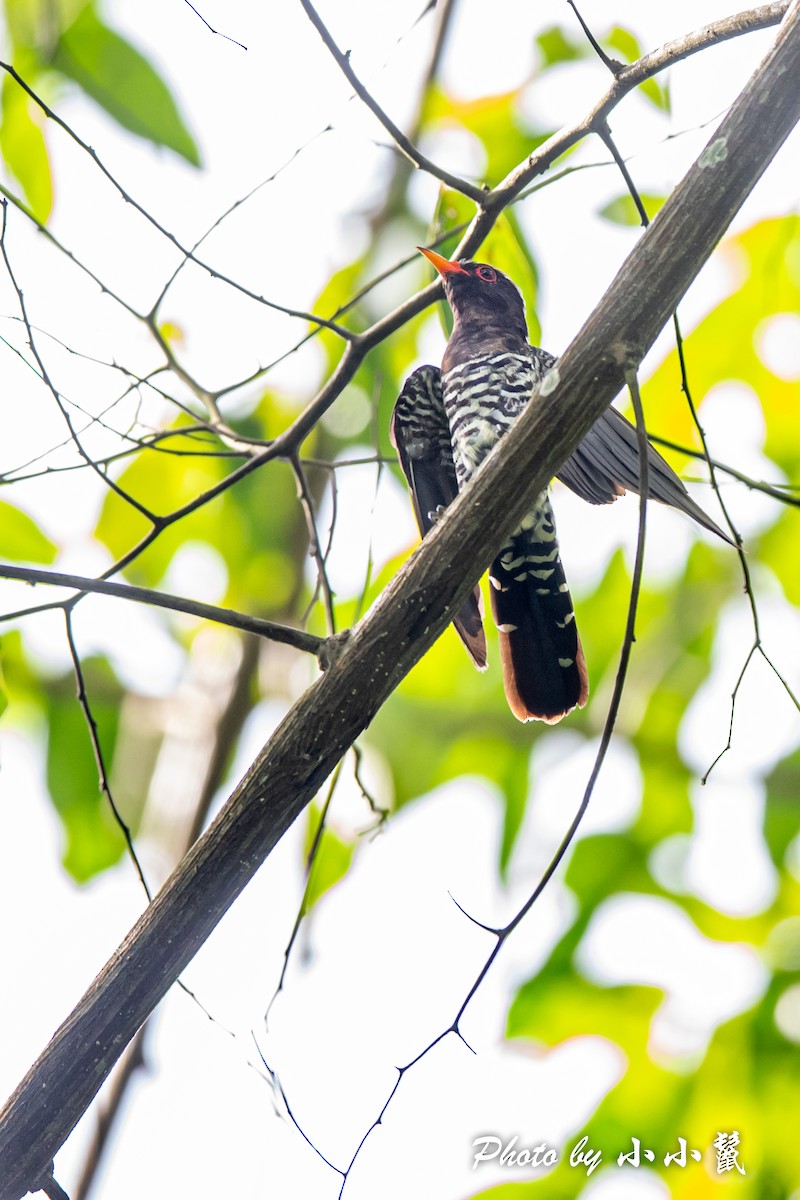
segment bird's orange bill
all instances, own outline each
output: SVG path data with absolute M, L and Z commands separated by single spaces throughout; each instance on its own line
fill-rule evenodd
M 457 262 L 449 260 L 435 251 L 422 247 L 416 248 L 429 260 L 439 273 L 443 276 L 454 273 L 462 273 L 467 274 L 464 268 Z

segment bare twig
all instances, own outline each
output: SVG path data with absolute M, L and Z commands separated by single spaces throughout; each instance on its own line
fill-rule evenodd
M 228 41 L 240 48 L 246 51 L 247 47 L 243 43 L 213 27 L 189 0 L 184 1 L 211 33 Z
M 50 1164 L 49 1172 L 42 1177 L 36 1184 L 33 1190 L 44 1192 L 49 1200 L 71 1200 L 68 1195 L 56 1180 L 53 1173 L 54 1164 Z
M 235 673 L 229 697 L 214 729 L 213 741 L 208 752 L 206 772 L 198 792 L 196 804 L 178 857 L 195 842 L 206 820 L 210 805 L 227 769 L 231 748 L 236 742 L 245 719 L 252 708 L 252 684 L 258 661 L 258 643 L 254 637 L 244 637 L 241 658 Z M 119 1118 L 121 1108 L 134 1080 L 146 1066 L 146 1052 L 155 1017 L 154 1013 L 139 1030 L 114 1073 L 110 1088 L 98 1110 L 95 1127 L 79 1176 L 72 1200 L 86 1200 L 95 1187 L 106 1150 Z M 236 1036 L 212 1016 L 195 994 L 179 979 L 178 985 L 212 1022 L 236 1041 Z
M 86 688 L 84 675 L 79 654 L 74 639 L 71 610 L 65 607 L 64 611 L 67 639 L 77 687 L 77 698 L 85 719 L 95 759 L 100 787 L 125 842 L 129 856 L 136 870 L 148 901 L 152 901 L 152 894 L 144 875 L 142 867 L 134 846 L 132 832 L 116 803 L 111 790 L 97 724 Z
M 274 1094 L 281 1102 L 292 1124 L 301 1136 L 322 1162 L 339 1175 L 343 1174 L 342 1170 L 327 1158 L 311 1140 L 305 1132 L 295 1116 L 277 1072 L 270 1067 L 254 1035 L 253 1039 L 263 1066 L 266 1072 Z M 280 1111 L 276 1105 L 276 1111 Z
M 353 71 L 349 54 L 341 51 L 310 0 L 300 0 L 301 5 L 345 77 L 358 96 L 389 133 L 397 147 L 413 166 L 426 172 L 443 183 L 480 204 L 484 194 L 483 189 L 439 167 L 421 153 L 385 112 Z
M 336 633 L 336 623 L 333 593 L 328 579 L 326 562 L 330 547 L 330 542 L 325 552 L 321 549 L 317 528 L 313 497 L 310 492 L 303 467 L 298 456 L 293 455 L 291 461 L 297 485 L 298 498 L 305 518 L 309 540 L 309 553 L 314 560 L 317 573 L 317 591 L 322 593 L 329 637 Z M 335 522 L 335 514 L 331 524 L 331 537 Z
M 748 561 L 742 545 L 742 539 L 733 522 L 720 490 L 716 469 L 690 388 L 684 345 L 677 309 L 671 314 L 680 368 L 681 386 L 701 443 L 703 457 L 709 469 L 710 482 L 736 546 L 751 614 L 754 639 L 732 692 L 727 741 L 700 780 L 704 785 L 716 765 L 732 747 L 733 729 L 737 698 L 748 668 L 756 652 L 760 654 L 781 684 L 796 708 L 800 709 L 800 703 L 784 676 L 764 650 L 760 628 L 758 609 Z M 598 127 L 598 132 L 615 160 L 637 209 L 642 226 L 645 230 L 650 222 L 640 195 L 625 162 L 612 137 L 607 124 L 604 120 Z
M 267 1028 L 271 1010 L 283 989 L 293 949 L 303 921 L 308 911 L 308 902 L 311 890 L 313 869 L 321 844 L 329 811 L 341 773 L 344 760 L 342 759 L 333 772 L 322 807 L 309 851 L 306 856 L 304 890 L 289 939 L 284 951 L 282 966 L 277 984 L 264 1013 L 264 1023 Z
M 40 222 L 30 208 L 20 199 L 0 183 L 0 193 L 6 201 L 19 211 L 36 227 L 40 234 L 73 264 L 97 285 L 101 291 L 109 296 L 132 316 L 142 320 L 142 314 L 129 304 L 103 281 L 70 250 L 60 242 L 48 228 Z
M 157 519 L 148 508 L 134 498 L 98 467 L 83 446 L 60 394 L 54 386 L 37 348 L 32 328 L 29 321 L 23 293 L 18 283 L 10 262 L 5 244 L 6 234 L 7 200 L 3 199 L 0 203 L 2 210 L 2 221 L 0 225 L 0 248 L 9 278 L 16 293 L 23 321 L 27 332 L 29 345 L 37 363 L 43 381 L 51 393 L 67 426 L 72 440 L 78 452 L 88 465 L 100 478 L 106 486 L 149 521 L 155 523 Z
M 427 96 L 437 76 L 443 55 L 446 42 L 456 9 L 458 0 L 440 0 L 435 5 L 435 18 L 436 24 L 427 65 L 420 83 L 415 112 L 409 124 L 409 141 L 416 143 L 421 133 Z M 396 212 L 408 185 L 409 179 L 415 164 L 404 156 L 395 156 L 391 177 L 386 187 L 382 201 L 370 220 L 370 225 L 373 235 L 383 226 L 390 215 Z
M 758 652 L 776 677 L 796 708 L 800 711 L 800 700 L 794 693 L 787 680 L 774 663 L 763 647 L 758 610 L 748 559 L 742 546 L 742 540 L 735 527 L 722 495 L 713 462 L 710 455 L 704 430 L 690 388 L 682 335 L 677 312 L 672 315 L 681 374 L 681 386 L 691 413 L 701 444 L 704 457 L 709 469 L 711 483 L 729 528 L 737 543 L 737 551 L 742 572 L 744 587 L 750 609 L 753 628 L 753 641 L 731 695 L 731 703 L 727 743 L 713 760 L 700 780 L 704 785 L 716 765 L 732 747 L 733 728 L 737 698 L 746 673 L 754 654 Z
M 788 506 L 800 507 L 800 495 L 790 494 L 800 491 L 800 485 L 792 484 L 771 484 L 763 480 L 755 480 L 738 469 L 715 458 L 709 458 L 703 451 L 692 448 L 651 433 L 648 438 L 652 442 L 686 456 L 701 460 L 717 471 L 728 475 L 742 483 L 750 490 L 758 491 Z
M 790 0 L 780 1 L 732 15 L 666 44 L 621 70 L 605 93 L 586 116 L 572 126 L 560 130 L 536 149 L 525 162 L 510 172 L 504 180 L 487 195 L 454 254 L 456 258 L 469 257 L 482 242 L 496 220 L 495 214 L 500 211 L 559 157 L 596 129 L 623 98 L 638 85 L 685 58 L 732 38 L 777 24 L 788 12 Z
M 97 579 L 0 563 L 0 578 L 13 579 L 32 584 L 38 583 L 75 589 L 80 595 L 96 593 L 183 613 L 242 630 L 317 655 L 327 639 L 264 619 L 196 601 L 127 584 L 112 583 L 104 579 Z M 42 609 L 32 608 L 2 615 L 1 620 L 11 620 Z M 76 597 L 72 596 L 69 600 L 54 602 L 49 608 L 74 604 Z
M 607 55 L 598 42 L 575 4 L 574 0 L 567 0 L 568 5 L 573 11 L 588 41 L 597 55 L 615 78 L 624 67 L 618 60 L 612 59 Z
M 46 116 L 56 124 L 88 155 L 125 202 L 133 208 L 183 255 L 215 279 L 228 285 L 258 303 L 289 316 L 327 328 L 338 335 L 346 342 L 352 340 L 353 334 L 344 327 L 311 313 L 291 308 L 270 300 L 246 287 L 197 257 L 171 232 L 158 222 L 155 217 L 123 187 L 104 164 L 95 150 L 76 133 L 30 86 L 9 63 L 0 61 L 0 69 L 5 70 L 38 106 Z
M 354 779 L 364 799 L 367 803 L 371 811 L 379 819 L 376 825 L 366 832 L 372 833 L 383 827 L 389 815 L 389 810 L 379 804 L 366 785 L 362 777 L 363 753 L 357 741 L 351 748 L 354 759 Z

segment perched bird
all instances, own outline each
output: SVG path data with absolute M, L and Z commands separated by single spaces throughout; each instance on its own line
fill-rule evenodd
M 441 367 L 421 366 L 407 379 L 393 411 L 391 436 L 410 489 L 418 525 L 423 536 L 469 480 L 530 399 L 533 390 L 556 361 L 552 355 L 529 344 L 523 299 L 515 284 L 493 266 L 468 260 L 450 261 L 433 251 L 420 248 L 441 275 L 454 322 Z M 561 561 L 549 495 L 546 488 L 499 550 L 490 570 L 492 610 L 498 628 L 505 691 L 509 705 L 517 719 L 556 723 L 576 707 L 585 706 L 589 690 L 587 670 Z M 628 490 L 639 491 L 638 444 L 635 427 L 613 408 L 607 409 L 556 475 L 587 503 L 609 503 Z M 649 446 L 649 497 L 678 508 L 727 541 L 731 541 L 691 498 L 677 476 L 653 447 Z M 484 669 L 487 663 L 480 591 L 476 587 L 453 622 L 477 668 Z

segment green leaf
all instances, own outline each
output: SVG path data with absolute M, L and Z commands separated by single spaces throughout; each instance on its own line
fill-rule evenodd
M 800 793 L 800 751 L 795 751 L 775 766 L 767 778 L 768 802 L 765 813 L 765 839 L 776 865 L 782 866 L 788 846 L 798 834 L 798 797 Z
M 19 183 L 35 218 L 41 224 L 45 223 L 52 209 L 53 189 L 49 160 L 44 136 L 36 116 L 41 112 L 10 76 L 5 76 L 2 87 L 2 121 L 0 125 L 0 150 L 7 166 Z
M 348 305 L 358 290 L 364 271 L 364 258 L 359 258 L 334 272 L 314 301 L 312 311 L 326 319 L 332 319 L 360 333 L 367 325 L 358 305 L 350 307 L 347 313 L 337 317 L 336 313 L 341 307 Z M 325 352 L 328 370 L 333 370 L 343 355 L 345 347 L 343 339 L 333 331 L 312 323 L 308 330 L 315 335 L 317 343 Z
M 520 104 L 521 89 L 464 100 L 450 95 L 433 86 L 429 92 L 426 104 L 426 121 L 434 128 L 453 128 L 473 134 L 478 140 L 485 157 L 484 178 L 490 185 L 496 185 L 518 164 L 534 151 L 549 135 L 549 131 L 529 127 L 523 116 Z M 473 215 L 474 206 L 470 200 L 463 209 L 470 219 Z M 453 196 L 448 194 L 448 202 L 452 202 Z
M 618 52 L 625 64 L 629 64 L 642 56 L 641 46 L 638 40 L 631 31 L 616 25 L 603 40 L 604 48 Z
M 86 4 L 88 0 L 4 0 L 3 8 L 7 30 L 15 51 L 15 66 L 23 77 L 30 82 L 30 70 L 22 70 L 17 60 L 17 52 L 21 49 L 25 51 L 31 50 L 39 57 L 39 52 L 47 45 L 51 47 L 56 34 L 73 21 Z
M 97 766 L 84 714 L 76 698 L 74 677 L 70 675 L 55 682 L 50 691 L 48 713 L 47 782 L 49 793 L 66 833 L 66 844 L 63 855 L 64 866 L 75 879 L 82 882 L 116 862 L 125 850 L 123 837 L 111 814 L 107 799 L 101 792 Z M 111 762 L 117 731 L 122 690 L 105 659 L 86 659 L 82 664 L 87 691 L 106 765 Z
M 346 875 L 353 857 L 355 845 L 341 838 L 326 824 L 316 848 L 303 905 L 304 914 L 309 912 L 323 895 Z M 320 818 L 320 811 L 315 805 L 308 812 L 305 853 L 309 853 L 315 839 Z
M 580 840 L 575 847 L 565 877 L 566 882 L 581 899 L 582 905 L 589 908 L 599 906 L 609 894 L 619 891 L 628 891 L 643 894 L 655 892 L 656 888 L 648 873 L 640 845 L 634 837 L 621 834 L 602 834 Z
M 760 323 L 770 315 L 800 311 L 800 272 L 795 273 L 792 264 L 800 259 L 800 227 L 795 217 L 765 220 L 723 242 L 716 253 L 736 280 L 735 289 L 685 339 L 684 349 L 689 366 L 692 391 L 696 402 L 722 380 L 743 380 L 759 399 L 766 420 L 767 434 L 764 451 L 792 481 L 800 472 L 800 442 L 797 417 L 797 383 L 774 376 L 758 354 L 756 332 Z M 688 406 L 679 399 L 680 373 L 677 352 L 672 350 L 647 383 L 648 429 L 682 444 L 697 445 L 697 434 Z
M 561 26 L 551 26 L 538 35 L 535 42 L 542 60 L 540 70 L 543 71 L 552 66 L 586 57 L 590 50 L 584 40 L 573 39 Z
M 115 120 L 126 129 L 159 145 L 167 146 L 195 166 L 201 165 L 199 151 L 180 114 L 171 93 L 162 79 L 139 51 L 101 21 L 93 7 L 89 5 L 80 12 L 77 18 L 61 35 L 49 65 L 73 80 Z
M 269 615 L 281 612 L 295 592 L 305 564 L 295 554 L 298 544 L 306 545 L 307 534 L 301 509 L 297 506 L 295 481 L 289 464 L 275 460 L 169 526 L 125 571 L 129 580 L 145 587 L 160 586 L 173 558 L 187 541 L 209 542 L 220 555 L 228 569 L 228 588 L 220 603 L 241 610 Z M 208 456 L 173 456 L 150 452 L 136 458 L 119 476 L 120 485 L 158 514 L 170 514 L 218 484 L 227 472 L 226 460 Z M 148 521 L 115 492 L 107 492 L 94 534 L 116 558 L 128 552 L 148 531 Z M 288 422 L 290 409 L 268 393 L 254 416 L 241 424 L 244 435 L 273 437 Z M 197 449 L 197 441 L 176 436 L 170 443 L 172 449 Z M 310 454 L 320 445 L 318 430 L 305 443 Z
M 13 710 L 15 723 L 19 726 L 23 726 L 32 721 L 38 723 L 40 711 L 45 703 L 44 687 L 39 665 L 30 662 L 20 629 L 4 630 L 0 644 L 2 650 L 4 685 L 9 703 Z
M 629 64 L 642 57 L 642 49 L 640 43 L 630 31 L 616 26 L 603 40 L 605 47 L 620 54 L 624 64 Z M 654 78 L 644 80 L 637 89 L 652 103 L 658 108 L 669 113 L 670 107 L 670 98 L 668 88 Z
M 8 560 L 46 564 L 50 564 L 56 559 L 57 547 L 40 529 L 31 517 L 18 508 L 0 500 L 0 558 Z
M 611 201 L 600 209 L 598 215 L 615 224 L 629 226 L 642 225 L 640 213 L 633 199 L 628 192 Z M 665 202 L 666 197 L 652 194 L 639 193 L 648 218 L 652 219 Z
M 654 106 L 667 113 L 671 112 L 671 98 L 668 85 L 663 85 L 655 78 L 650 78 L 642 82 L 638 87 L 638 91 L 646 97 Z

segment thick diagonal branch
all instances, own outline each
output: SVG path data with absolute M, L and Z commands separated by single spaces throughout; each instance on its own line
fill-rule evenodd
M 205 835 L 196 843 L 57 1033 L 0 1114 L 0 1200 L 16 1200 L 47 1175 L 52 1158 L 80 1117 L 125 1046 L 292 823 L 407 672 L 436 639 L 495 553 L 496 547 L 623 385 L 621 363 L 642 358 L 800 115 L 800 0 L 793 1 L 773 48 L 694 165 L 644 235 L 580 333 L 542 385 L 538 395 L 468 487 L 352 634 L 335 661 L 294 706 Z

